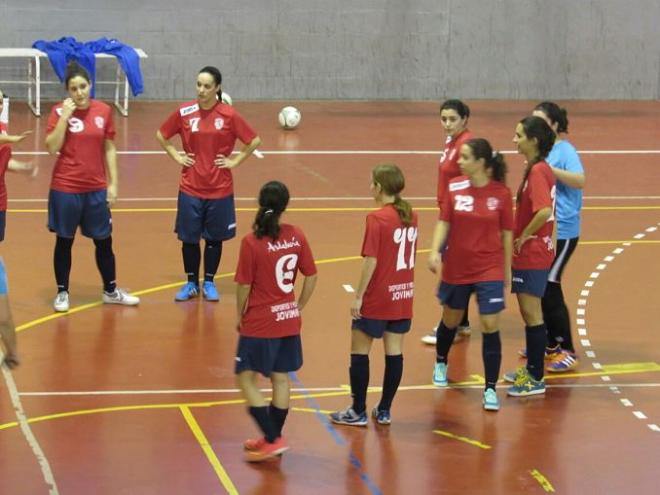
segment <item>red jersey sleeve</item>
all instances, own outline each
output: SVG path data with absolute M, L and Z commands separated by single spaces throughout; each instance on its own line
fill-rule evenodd
M 366 221 L 366 228 L 361 253 L 362 257 L 377 257 L 379 252 L 380 236 L 380 225 L 377 219 L 372 215 L 368 215 Z
M 531 188 L 531 195 L 530 195 L 532 210 L 534 214 L 544 208 L 553 206 L 553 202 L 551 196 L 551 189 L 548 185 L 540 168 L 535 170 L 535 166 L 530 172 L 528 180 L 528 187 Z
M 242 239 L 239 255 L 239 259 L 234 280 L 238 283 L 244 285 L 252 285 L 255 278 L 255 262 L 254 253 L 251 245 L 248 240 L 248 236 Z
M 502 194 L 501 200 L 502 206 L 501 205 L 500 226 L 501 230 L 507 230 L 512 231 L 514 227 L 513 210 L 513 203 L 511 191 L 507 188 L 505 188 Z
M 452 218 L 453 208 L 453 203 L 451 198 L 451 194 L 447 191 L 444 196 L 440 205 L 440 209 L 439 220 L 444 221 L 450 223 Z
M 53 131 L 57 124 L 59 120 L 60 116 L 57 112 L 57 108 L 61 107 L 59 106 L 61 105 L 55 105 L 51 110 L 47 123 L 47 134 L 49 134 Z
M 175 112 L 173 112 L 161 126 L 159 130 L 160 130 L 161 134 L 165 139 L 169 139 L 176 134 L 180 133 L 181 127 L 181 121 L 178 108 Z
M 257 135 L 256 133 L 237 111 L 235 112 L 233 118 L 233 123 L 235 132 L 238 139 L 245 144 L 249 144 Z
M 302 274 L 306 276 L 311 276 L 316 274 L 317 270 L 311 249 L 307 240 L 303 233 L 300 230 L 298 235 L 300 235 L 302 247 L 299 260 L 299 269 Z
M 112 108 L 108 109 L 105 130 L 105 139 L 110 140 L 114 140 L 116 132 L 114 122 L 113 112 Z
M 439 207 L 443 209 L 443 202 L 447 199 L 448 195 L 448 184 L 449 180 L 447 176 L 443 171 L 442 165 L 439 171 L 437 194 L 437 202 Z

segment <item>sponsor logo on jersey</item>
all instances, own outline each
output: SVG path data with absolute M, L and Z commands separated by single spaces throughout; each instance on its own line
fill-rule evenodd
M 103 129 L 104 127 L 105 121 L 103 117 L 99 116 L 95 117 L 95 122 L 96 126 L 100 129 Z
M 224 120 L 221 118 L 216 118 L 214 122 L 214 125 L 216 130 L 220 130 L 222 129 L 224 124 Z
M 180 114 L 182 117 L 198 111 L 199 111 L 199 106 L 197 103 L 190 106 L 184 107 L 180 109 Z
M 466 189 L 470 187 L 470 183 L 469 179 L 467 179 L 462 181 L 450 183 L 449 186 L 449 191 L 451 192 Z
M 497 209 L 499 205 L 499 201 L 497 198 L 493 197 L 489 197 L 487 200 L 487 208 L 492 211 Z
M 292 236 L 291 240 L 286 240 L 278 241 L 275 243 L 268 242 L 268 249 L 267 247 L 268 252 L 276 252 L 282 250 L 289 249 L 295 247 L 300 247 L 300 242 L 293 237 Z
M 512 281 L 518 283 L 524 283 L 524 282 L 523 278 L 519 277 L 512 277 Z

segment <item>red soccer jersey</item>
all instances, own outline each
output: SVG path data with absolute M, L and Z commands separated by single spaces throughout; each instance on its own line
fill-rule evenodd
M 460 148 L 465 142 L 474 137 L 472 133 L 466 129 L 457 136 L 447 136 L 446 145 L 443 153 L 439 161 L 438 170 L 437 203 L 441 208 L 443 199 L 447 193 L 448 184 L 450 180 L 461 175 L 461 172 L 458 164 L 458 160 L 460 155 Z
M 417 215 L 414 211 L 411 224 L 407 226 L 403 224 L 396 209 L 391 205 L 387 205 L 367 215 L 366 228 L 361 253 L 362 257 L 375 257 L 377 261 L 376 267 L 363 298 L 361 313 L 364 318 L 383 320 L 399 320 L 412 318 L 414 283 L 414 266 L 416 257 L 417 227 Z
M 485 187 L 473 187 L 467 177 L 461 176 L 450 181 L 447 194 L 441 207 L 440 219 L 450 224 L 446 250 L 443 256 L 442 281 L 452 284 L 469 284 L 488 281 L 499 281 L 504 279 L 504 253 L 502 239 L 502 230 L 513 230 L 512 194 L 504 184 L 491 180 Z
M 298 270 L 307 277 L 316 274 L 316 267 L 310 247 L 303 233 L 298 227 L 287 224 L 281 224 L 279 238 L 275 241 L 267 236 L 259 239 L 251 232 L 242 239 L 235 281 L 240 284 L 251 286 L 246 310 L 241 319 L 240 334 L 248 337 L 276 338 L 300 334 L 301 320 L 295 299 L 294 286 Z
M 115 135 L 112 108 L 105 103 L 97 100 L 90 100 L 90 106 L 86 109 L 76 109 L 68 121 L 69 125 L 53 171 L 51 189 L 62 192 L 73 193 L 80 193 L 103 190 L 107 187 L 105 164 L 105 139 L 113 140 Z M 59 121 L 63 104 L 59 103 L 52 108 L 47 125 L 47 134 L 51 133 Z
M 182 104 L 178 110 L 171 114 L 161 127 L 160 131 L 164 138 L 169 139 L 176 134 L 180 135 L 183 149 L 187 153 L 193 153 L 195 162 L 192 167 L 183 167 L 180 184 L 180 191 L 195 197 L 207 199 L 219 199 L 233 194 L 233 184 L 231 171 L 227 169 L 220 169 L 213 163 L 218 154 L 229 157 L 233 151 L 236 139 L 248 144 L 258 135 L 233 107 L 219 102 L 208 110 L 201 109 L 195 101 Z
M 547 222 L 535 233 L 533 237 L 523 244 L 521 251 L 517 256 L 514 252 L 512 264 L 513 269 L 534 269 L 545 270 L 551 268 L 555 255 L 552 239 L 554 224 L 554 205 L 556 185 L 556 180 L 551 168 L 545 161 L 540 161 L 533 166 L 523 187 L 521 197 L 518 201 L 515 218 L 514 238 L 518 238 L 537 212 L 545 207 L 552 207 L 553 213 Z
M 8 143 L 4 145 L 0 146 L 0 211 L 6 211 L 7 207 L 7 193 L 5 179 L 5 174 L 8 168 L 8 165 L 11 158 L 11 147 Z M 7 128 L 4 123 L 0 122 L 0 134 L 7 135 Z

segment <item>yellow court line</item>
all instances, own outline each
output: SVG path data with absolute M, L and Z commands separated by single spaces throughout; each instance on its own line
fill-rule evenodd
M 486 450 L 492 449 L 492 446 L 483 443 L 469 438 L 456 435 L 446 431 L 440 430 L 433 430 L 433 433 L 450 438 L 472 445 L 480 448 Z
M 292 406 L 291 411 L 300 412 L 315 413 L 319 412 L 323 414 L 329 414 L 333 412 L 334 411 L 326 410 L 318 410 L 311 408 L 305 408 L 293 407 Z
M 181 406 L 180 409 L 188 425 L 201 447 L 219 479 L 224 487 L 230 495 L 238 495 L 238 491 L 219 460 L 198 423 L 188 407 Z
M 537 469 L 533 469 L 535 470 L 530 471 L 531 476 L 538 481 L 538 482 L 545 491 L 549 493 L 554 493 L 555 489 L 547 478 L 541 473 Z

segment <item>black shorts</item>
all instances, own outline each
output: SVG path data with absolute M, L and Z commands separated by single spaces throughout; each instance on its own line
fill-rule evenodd
M 385 332 L 404 334 L 410 330 L 411 326 L 411 319 L 391 320 L 383 320 L 364 318 L 361 318 L 352 320 L 352 330 L 360 330 L 369 336 L 378 339 L 382 338 Z
M 285 373 L 299 370 L 303 363 L 301 335 L 295 335 L 278 338 L 267 338 L 240 336 L 236 355 L 235 374 L 248 370 L 259 372 L 268 378 L 272 372 Z

